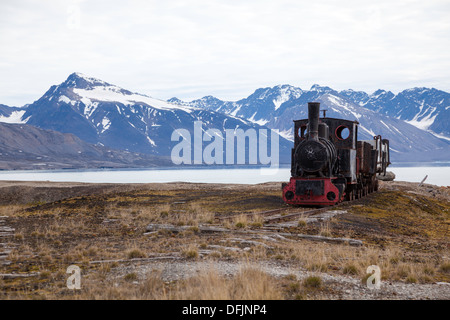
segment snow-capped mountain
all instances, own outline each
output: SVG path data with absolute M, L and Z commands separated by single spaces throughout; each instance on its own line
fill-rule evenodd
M 390 140 L 392 152 L 391 156 L 394 161 L 434 161 L 450 159 L 450 143 L 444 139 L 439 139 L 423 129 L 429 128 L 417 128 L 416 119 L 426 121 L 424 108 L 418 110 L 423 110 L 421 114 L 409 115 L 410 119 L 402 120 L 400 116 L 392 117 L 388 116 L 388 113 L 381 110 L 389 110 L 392 105 L 388 103 L 395 95 L 389 92 L 380 90 L 371 95 L 366 93 L 349 90 L 338 92 L 329 87 L 314 85 L 308 91 L 286 85 L 269 88 L 260 88 L 247 98 L 235 102 L 221 101 L 213 97 L 207 97 L 189 102 L 182 102 L 175 98 L 170 99 L 175 103 L 185 106 L 204 108 L 242 117 L 250 121 L 272 128 L 279 129 L 281 134 L 288 139 L 293 139 L 293 120 L 307 118 L 307 103 L 313 101 L 321 102 L 321 109 L 326 109 L 326 116 L 329 117 L 356 120 L 360 123 L 359 139 L 373 139 L 373 135 L 379 135 Z M 378 101 L 382 107 L 378 109 L 372 106 L 374 101 Z M 442 133 L 449 130 L 449 124 L 444 124 Z M 427 105 L 426 109 L 431 112 L 434 108 Z M 407 109 L 413 109 L 409 106 L 404 106 L 405 114 Z M 207 102 L 214 101 L 213 105 Z M 382 101 L 387 103 L 383 106 Z
M 25 123 L 42 128 L 73 134 L 88 142 L 113 148 L 156 155 L 169 156 L 176 142 L 170 141 L 174 129 L 186 129 L 193 135 L 195 121 L 203 121 L 202 130 L 217 129 L 224 133 L 226 129 L 254 129 L 267 128 L 279 130 L 282 137 L 293 141 L 293 120 L 307 118 L 307 102 L 319 100 L 328 117 L 356 120 L 360 123 L 359 139 L 370 139 L 379 134 L 390 140 L 393 161 L 444 161 L 450 159 L 450 130 L 448 125 L 450 102 L 448 93 L 434 89 L 418 88 L 406 90 L 396 95 L 388 91 L 378 90 L 372 94 L 351 90 L 337 91 L 325 86 L 314 85 L 308 90 L 286 85 L 258 89 L 248 97 L 237 101 L 223 101 L 211 96 L 188 102 L 175 98 L 165 101 L 129 91 L 106 82 L 74 72 L 63 83 L 51 87 L 40 99 L 29 105 L 19 108 L 0 105 L 0 122 Z M 289 163 L 292 143 L 282 138 L 280 142 L 280 162 Z
M 258 89 L 251 95 L 244 99 L 234 102 L 223 101 L 211 96 L 207 96 L 200 99 L 189 102 L 184 102 L 176 98 L 169 99 L 172 102 L 181 105 L 215 111 L 242 118 L 261 125 L 264 125 L 269 122 L 267 118 L 272 115 L 280 114 L 284 108 L 278 109 L 286 102 L 300 97 L 303 93 L 301 89 L 286 85 L 281 85 L 273 88 L 264 88 Z
M 450 139 L 450 94 L 446 92 L 432 88 L 415 88 L 405 90 L 395 95 L 391 91 L 379 90 L 370 95 L 364 92 L 360 92 L 349 90 L 341 91 L 340 93 L 356 104 L 398 119 L 404 120 L 420 129 L 428 131 L 439 137 Z
M 170 156 L 173 146 L 178 143 L 170 140 L 174 129 L 187 129 L 193 137 L 194 121 L 200 121 L 204 124 L 203 131 L 212 128 L 217 129 L 223 132 L 227 129 L 241 129 L 246 130 L 250 128 L 258 129 L 262 127 L 250 121 L 212 110 L 164 101 L 141 94 L 135 93 L 97 79 L 89 77 L 79 73 L 73 73 L 61 84 L 52 86 L 41 98 L 23 109 L 11 111 L 10 116 L 15 112 L 15 122 L 21 122 L 41 128 L 53 130 L 65 133 L 71 133 L 88 142 L 103 145 L 112 148 L 163 156 Z M 289 162 L 291 142 L 280 137 L 280 152 L 285 162 Z M 5 117 L 7 121 L 11 118 Z

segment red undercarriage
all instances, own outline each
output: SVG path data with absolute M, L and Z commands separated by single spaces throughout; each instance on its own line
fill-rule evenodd
M 287 204 L 296 205 L 308 205 L 331 206 L 344 200 L 345 192 L 340 193 L 338 188 L 332 183 L 332 178 L 297 178 L 291 177 L 290 182 L 283 187 L 283 199 Z

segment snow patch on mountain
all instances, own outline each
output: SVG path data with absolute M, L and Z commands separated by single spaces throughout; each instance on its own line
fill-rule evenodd
M 1 116 L 0 114 L 0 122 L 7 123 L 26 123 L 26 119 L 22 120 L 22 116 L 24 115 L 26 111 L 25 110 L 22 110 L 18 111 L 14 111 L 8 116 Z
M 74 105 L 75 103 L 76 102 L 71 100 L 71 99 L 64 95 L 61 95 L 58 100 L 58 102 L 63 102 L 67 104 L 70 104 Z
M 269 122 L 268 120 L 256 120 L 254 119 L 257 113 L 256 111 L 248 120 L 253 123 L 255 123 L 259 125 L 263 126 Z
M 450 138 L 446 136 L 438 134 L 430 130 L 428 130 L 426 131 L 430 133 L 434 136 L 438 138 L 443 139 L 449 141 L 450 141 Z
M 239 106 L 235 108 L 230 114 L 230 115 L 235 117 L 241 108 L 241 106 Z
M 146 137 L 149 142 L 152 146 L 156 147 L 156 143 L 147 135 Z
M 428 130 L 429 128 L 434 122 L 438 114 L 436 112 L 435 114 L 436 108 L 437 107 L 433 107 L 429 106 L 424 112 L 423 110 L 424 106 L 424 102 L 422 101 L 420 106 L 419 108 L 419 112 L 415 115 L 413 119 L 405 121 L 423 130 Z M 434 115 L 432 114 L 435 113 Z
M 282 103 L 286 102 L 289 98 L 284 97 L 280 96 L 280 97 L 277 98 L 279 99 L 273 100 L 274 107 L 275 105 L 275 110 L 278 110 L 280 107 Z
M 295 131 L 291 128 L 292 129 L 289 129 L 277 132 L 279 133 L 279 135 L 288 140 L 294 142 L 294 135 L 293 131 Z
M 419 120 L 417 120 L 417 115 L 414 119 L 407 121 L 406 122 L 418 128 L 423 130 L 427 130 L 434 122 L 437 116 L 437 114 L 433 116 L 432 117 L 431 112 L 429 115 Z
M 356 112 L 350 105 L 349 103 L 345 101 L 341 98 L 334 95 L 327 94 L 329 95 L 326 96 L 329 101 L 333 104 L 351 113 L 356 119 L 357 121 L 361 116 L 361 114 Z M 335 109 L 334 109 L 335 111 L 337 110 Z
M 360 124 L 359 127 L 368 133 L 372 136 L 376 136 L 375 132 L 373 130 L 369 129 L 364 126 Z
M 88 105 L 90 100 L 114 102 L 121 103 L 128 106 L 134 105 L 137 103 L 143 103 L 158 109 L 167 110 L 180 109 L 187 112 L 192 112 L 193 108 L 189 107 L 172 104 L 165 101 L 149 97 L 144 95 L 138 94 L 126 94 L 122 92 L 120 88 L 112 86 L 102 87 L 97 86 L 92 89 L 84 89 L 74 88 L 73 91 L 76 94 L 83 100 L 84 98 Z
M 107 117 L 104 117 L 102 120 L 101 125 L 102 123 L 102 129 L 101 133 L 103 133 L 110 128 L 111 124 L 110 118 L 109 120 Z
M 279 94 L 277 98 L 272 100 L 273 103 L 275 107 L 275 111 L 279 109 L 283 103 L 288 101 L 291 99 L 296 99 L 300 97 L 302 93 L 302 90 L 298 88 L 295 88 L 291 86 L 286 85 L 284 86 L 276 86 L 279 90 Z

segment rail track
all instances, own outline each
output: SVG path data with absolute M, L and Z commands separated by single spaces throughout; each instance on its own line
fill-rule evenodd
M 250 217 L 255 216 L 260 216 L 265 217 L 264 224 L 277 223 L 292 220 L 299 217 L 311 217 L 327 211 L 334 210 L 339 207 L 342 210 L 352 204 L 359 204 L 362 200 L 370 198 L 375 193 L 371 193 L 361 198 L 349 201 L 344 201 L 332 206 L 321 207 L 313 209 L 309 209 L 306 207 L 302 208 L 298 207 L 288 207 L 256 212 L 236 214 L 232 214 L 225 216 L 220 217 L 216 217 L 216 220 L 221 221 L 234 219 L 239 216 L 246 216 Z
M 287 221 L 291 220 L 298 217 L 309 217 L 327 211 L 331 210 L 330 209 L 329 207 L 324 207 L 326 208 L 318 208 L 304 211 L 296 212 L 289 214 L 277 216 L 269 217 L 264 220 L 264 223 L 275 223 Z M 334 209 L 337 206 L 333 206 Z
M 265 217 L 264 220 L 264 224 L 268 224 L 282 222 L 291 220 L 300 217 L 309 217 L 330 210 L 330 207 L 325 207 L 307 210 L 297 211 L 289 213 L 284 213 L 287 211 L 292 211 L 291 207 L 286 208 L 282 208 L 258 212 L 234 214 L 215 218 L 219 221 L 235 219 L 238 216 L 246 216 L 250 217 L 259 216 Z M 339 204 L 332 207 L 335 208 L 339 206 Z M 300 208 L 295 208 L 298 210 Z
M 14 236 L 14 233 L 15 229 L 10 227 L 6 225 L 8 216 L 0 216 L 0 265 L 7 265 L 11 262 L 7 260 L 8 256 L 11 252 L 13 248 L 8 242 L 9 238 Z

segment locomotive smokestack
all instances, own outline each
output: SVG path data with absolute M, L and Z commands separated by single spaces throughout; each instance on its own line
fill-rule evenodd
M 309 121 L 308 128 L 309 138 L 314 140 L 318 140 L 319 115 L 320 111 L 320 103 L 318 102 L 309 102 L 308 105 L 308 123 Z

